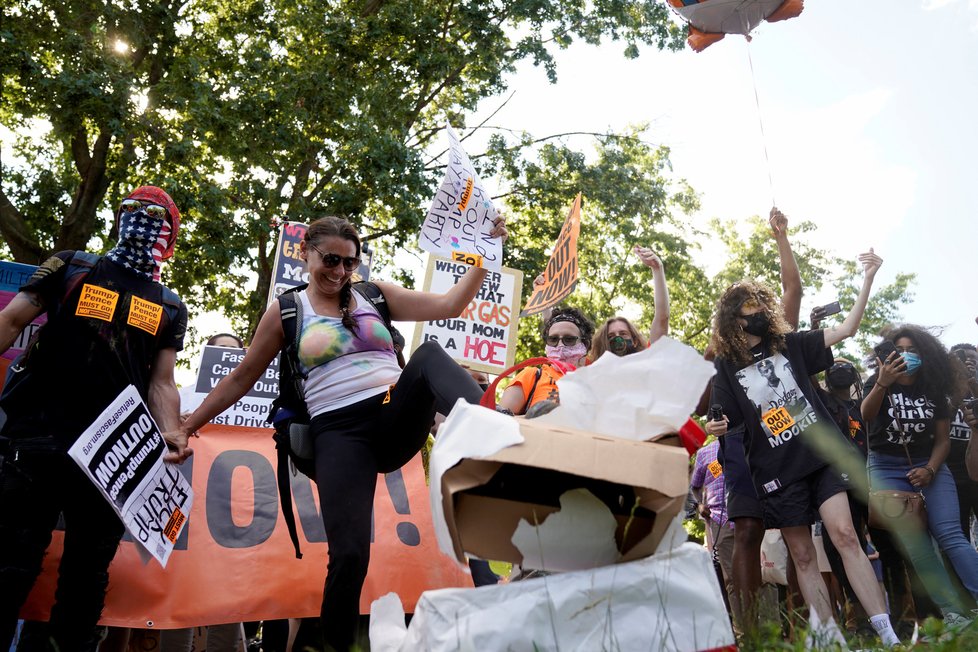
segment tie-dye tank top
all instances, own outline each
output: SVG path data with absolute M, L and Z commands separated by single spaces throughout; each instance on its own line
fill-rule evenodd
M 298 359 L 303 372 L 307 374 L 304 386 L 305 401 L 311 416 L 338 409 L 387 391 L 388 387 L 396 382 L 401 371 L 396 358 L 390 333 L 378 312 L 368 299 L 354 291 L 357 305 L 353 313 L 358 323 L 357 333 L 353 333 L 341 324 L 341 318 L 319 315 L 314 312 L 306 292 L 299 292 L 303 310 Z

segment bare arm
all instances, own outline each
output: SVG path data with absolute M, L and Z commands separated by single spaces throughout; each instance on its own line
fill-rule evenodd
M 510 410 L 514 415 L 523 414 L 522 409 L 525 402 L 524 394 L 520 385 L 510 385 L 503 393 L 497 405 L 501 408 Z
M 792 327 L 797 329 L 799 322 L 801 301 L 803 293 L 803 289 L 799 269 L 788 239 L 788 222 L 786 216 L 774 206 L 771 210 L 769 221 L 777 246 L 780 263 L 780 272 L 782 288 L 782 308 L 785 319 Z
M 281 322 L 281 315 L 278 302 L 274 302 L 266 311 L 259 324 L 251 345 L 241 363 L 210 392 L 199 407 L 180 425 L 180 432 L 190 435 L 226 409 L 245 394 L 263 374 L 284 345 L 284 333 Z
M 471 266 L 454 286 L 447 292 L 443 294 L 410 290 L 389 282 L 376 282 L 382 291 L 389 307 L 393 319 L 400 321 L 425 321 L 458 317 L 472 301 L 486 277 L 486 269 Z
M 863 283 L 855 302 L 842 324 L 825 329 L 825 346 L 829 347 L 845 339 L 854 335 L 857 331 L 867 304 L 875 275 L 882 263 L 882 259 L 874 253 L 871 247 L 868 253 L 861 254 L 859 258 L 864 270 L 864 278 Z
M 978 448 L 975 444 L 976 439 L 978 439 L 978 420 L 971 410 L 965 410 L 965 419 L 971 428 L 971 437 L 967 446 L 965 460 L 969 477 L 974 481 L 978 481 Z
M 174 347 L 159 350 L 152 364 L 147 396 L 147 406 L 153 418 L 164 433 L 164 437 L 171 450 L 164 458 L 168 461 L 182 464 L 193 452 L 187 446 L 188 440 L 172 434 L 179 426 L 179 394 L 175 383 L 174 374 L 177 352 Z
M 0 353 L 6 352 L 22 332 L 44 309 L 44 305 L 39 296 L 32 292 L 19 292 L 0 313 Z
M 664 335 L 668 334 L 670 311 L 670 301 L 662 260 L 648 247 L 636 246 L 634 250 L 644 264 L 652 270 L 655 302 L 655 311 L 650 329 L 650 343 L 655 341 Z

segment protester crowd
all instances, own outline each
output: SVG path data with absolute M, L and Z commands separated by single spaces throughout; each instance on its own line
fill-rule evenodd
M 310 282 L 269 305 L 239 365 L 197 405 L 181 402 L 174 378 L 174 362 L 184 343 L 188 309 L 159 282 L 161 265 L 173 252 L 181 220 L 177 206 L 161 189 L 146 185 L 130 193 L 117 212 L 119 241 L 104 257 L 62 251 L 47 260 L 0 314 L 0 350 L 6 351 L 31 320 L 46 311 L 49 320 L 10 370 L 0 402 L 6 414 L 0 453 L 0 651 L 8 648 L 59 516 L 64 520 L 65 542 L 51 622 L 24 627 L 17 650 L 96 650 L 105 631 L 97 627 L 109 581 L 108 569 L 124 531 L 119 519 L 68 456 L 66 449 L 120 391 L 132 383 L 146 403 L 170 448 L 169 461 L 183 463 L 198 430 L 244 395 L 277 356 L 285 373 L 272 415 L 278 437 L 309 444 L 308 474 L 316 481 L 329 550 L 320 626 L 326 649 L 346 652 L 356 644 L 361 592 L 370 560 L 372 512 L 377 475 L 398 470 L 424 446 L 437 414 L 448 414 L 458 399 L 478 404 L 489 380 L 460 366 L 434 341 L 423 343 L 404 363 L 390 322 L 446 319 L 459 315 L 484 283 L 485 270 L 472 266 L 446 294 L 413 291 L 392 283 L 353 283 L 361 256 L 361 237 L 347 221 L 329 216 L 311 222 L 300 248 Z M 845 644 L 844 629 L 869 628 L 886 647 L 909 639 L 919 618 L 938 614 L 950 630 L 969 625 L 978 592 L 978 555 L 970 532 L 978 510 L 977 460 L 968 457 L 975 427 L 978 353 L 971 343 L 947 348 L 926 328 L 896 325 L 884 332 L 867 365 L 833 355 L 832 347 L 857 333 L 882 259 L 871 250 L 859 257 L 864 279 L 854 303 L 839 323 L 818 329 L 826 310 L 813 311 L 811 330 L 798 329 L 802 285 L 788 239 L 787 218 L 774 208 L 769 219 L 781 262 L 782 295 L 752 279 L 735 282 L 718 297 L 707 357 L 717 371 L 699 406 L 711 440 L 694 455 L 690 481 L 735 630 L 748 641 L 760 623 L 761 551 L 765 533 L 779 534 L 787 551 L 786 582 L 806 616 L 809 645 Z M 558 380 L 605 355 L 623 356 L 642 351 L 668 333 L 670 302 L 663 263 L 653 251 L 637 242 L 633 253 L 650 270 L 656 309 L 647 334 L 621 315 L 596 325 L 581 309 L 566 305 L 544 315 L 543 360 L 519 373 L 501 394 L 498 411 L 526 416 L 560 402 Z M 210 628 L 207 650 L 241 649 L 246 638 L 240 623 Z M 189 649 L 193 630 L 170 631 L 163 650 Z M 471 565 L 479 585 L 497 581 L 484 561 Z M 238 337 L 221 333 L 209 344 L 242 347 Z M 155 322 L 133 321 L 133 310 L 147 304 Z M 505 220 L 498 219 L 490 236 L 506 239 Z

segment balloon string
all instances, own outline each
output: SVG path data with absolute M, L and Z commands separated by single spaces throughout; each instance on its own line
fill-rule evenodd
M 769 187 L 772 197 L 772 207 L 776 205 L 773 180 L 771 167 L 763 121 L 753 64 L 750 51 L 750 39 L 748 36 L 747 43 L 747 53 L 751 75 L 761 137 L 769 181 Z

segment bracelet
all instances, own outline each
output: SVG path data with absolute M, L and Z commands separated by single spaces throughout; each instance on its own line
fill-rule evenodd
M 930 472 L 932 480 L 936 475 L 936 473 L 934 469 L 933 469 L 929 466 L 924 466 L 923 469 L 929 472 Z
M 883 385 L 877 381 L 876 380 L 875 385 L 887 390 L 889 389 L 889 386 Z

